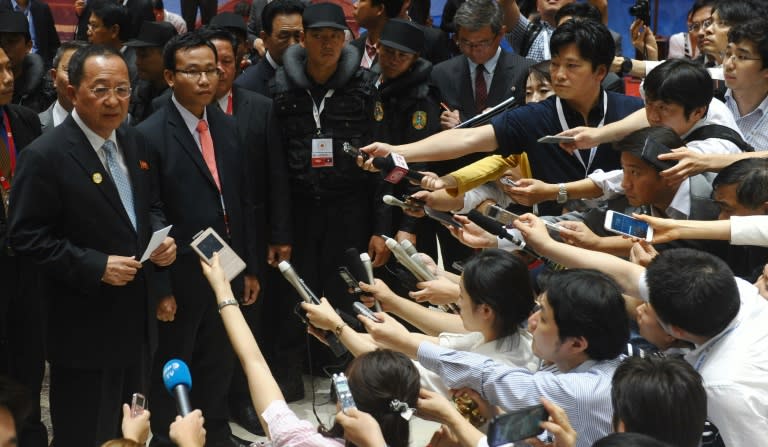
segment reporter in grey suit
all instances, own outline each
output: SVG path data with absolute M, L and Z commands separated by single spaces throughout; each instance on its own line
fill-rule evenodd
M 62 123 L 70 113 L 73 107 L 72 103 L 67 96 L 66 89 L 69 83 L 68 70 L 69 61 L 72 55 L 78 49 L 87 46 L 86 42 L 78 41 L 69 41 L 62 44 L 57 51 L 53 59 L 53 64 L 51 69 L 49 70 L 50 76 L 56 91 L 56 101 L 44 111 L 38 114 L 41 124 L 42 133 L 45 133 Z

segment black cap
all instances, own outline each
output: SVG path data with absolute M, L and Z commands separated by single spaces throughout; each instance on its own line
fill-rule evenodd
M 413 54 L 417 54 L 422 52 L 425 37 L 423 31 L 418 27 L 412 23 L 401 19 L 389 19 L 384 27 L 380 39 L 381 45 L 393 48 L 397 50 Z
M 651 137 L 647 137 L 644 142 L 643 146 L 635 145 L 614 145 L 614 147 L 623 152 L 627 152 L 639 158 L 643 161 L 654 167 L 657 171 L 663 171 L 677 165 L 677 160 L 661 160 L 657 157 L 662 154 L 671 153 L 671 148 L 668 147 L 658 142 Z
M 347 30 L 348 28 L 342 8 L 334 3 L 318 3 L 309 5 L 305 8 L 302 16 L 304 29 L 321 28 L 331 28 L 343 30 Z
M 232 12 L 222 12 L 212 18 L 209 24 L 212 26 L 216 26 L 231 30 L 239 31 L 243 33 L 247 33 L 247 28 L 243 17 Z
M 141 25 L 138 35 L 133 39 L 126 42 L 125 45 L 129 47 L 164 47 L 167 42 L 173 37 L 177 35 L 177 31 L 173 25 L 167 22 L 154 22 L 144 21 Z
M 26 17 L 22 12 L 9 11 L 0 13 L 0 32 L 5 33 L 20 33 L 29 34 L 29 25 Z

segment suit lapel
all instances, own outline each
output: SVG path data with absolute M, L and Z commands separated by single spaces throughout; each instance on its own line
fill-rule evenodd
M 61 125 L 70 127 L 69 138 L 69 152 L 75 161 L 82 169 L 81 175 L 85 177 L 87 182 L 92 184 L 103 194 L 105 198 L 128 226 L 133 227 L 123 205 L 116 187 L 111 177 L 83 132 L 74 120 L 70 115 Z
M 190 158 L 197 167 L 200 172 L 209 182 L 212 187 L 217 188 L 210 171 L 204 160 L 200 149 L 190 132 L 174 103 L 170 98 L 166 109 L 168 112 L 168 125 L 173 129 L 172 132 L 177 143 Z
M 488 106 L 492 106 L 501 102 L 509 96 L 509 91 L 508 81 L 510 77 L 507 72 L 508 68 L 508 62 L 504 52 L 502 51 L 497 62 L 488 95 L 487 102 Z
M 460 96 L 459 98 L 460 102 L 460 110 L 464 112 L 462 118 L 466 119 L 476 115 L 477 114 L 472 85 L 467 57 L 462 55 L 457 59 L 460 65 L 459 69 L 461 74 L 459 78 L 461 83 Z

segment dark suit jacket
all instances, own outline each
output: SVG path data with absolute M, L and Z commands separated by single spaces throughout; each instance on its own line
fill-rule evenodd
M 132 38 L 136 36 L 143 21 L 155 21 L 154 11 L 150 0 L 128 0 L 125 6 L 127 7 L 130 23 L 130 29 L 127 38 Z M 80 40 L 87 41 L 87 26 L 91 11 L 91 3 L 97 0 L 88 0 L 87 4 L 78 20 L 77 27 L 75 33 L 75 39 Z
M 50 68 L 55 54 L 60 45 L 60 41 L 55 27 L 55 23 L 50 8 L 46 2 L 35 0 L 30 0 L 30 12 L 35 30 L 38 52 L 43 59 L 46 68 Z M 13 11 L 13 6 L 10 0 L 0 0 L 0 11 Z
M 265 253 L 266 243 L 277 244 L 290 244 L 292 240 L 291 231 L 292 224 L 291 215 L 290 188 L 279 130 L 272 117 L 272 102 L 269 98 L 234 85 L 233 90 L 233 112 L 241 142 L 241 147 L 247 149 L 248 163 L 248 172 L 252 180 L 258 254 Z M 259 260 L 266 259 L 262 255 Z
M 168 99 L 168 103 L 135 128 L 147 139 L 152 162 L 157 168 L 155 181 L 159 188 L 163 209 L 168 222 L 175 225 L 170 235 L 176 239 L 179 257 L 188 255 L 197 257 L 188 245 L 199 231 L 211 227 L 226 240 L 227 234 L 219 192 L 197 144 L 172 100 Z M 208 106 L 207 115 L 215 150 L 218 171 L 231 234 L 229 243 L 232 247 L 248 265 L 246 272 L 250 274 L 258 274 L 257 255 L 265 256 L 256 252 L 256 242 L 253 235 L 254 229 L 250 184 L 246 169 L 245 156 L 240 146 L 238 133 L 233 119 L 227 116 L 216 106 Z M 199 267 L 195 261 L 193 275 L 200 275 Z M 242 285 L 242 280 L 234 281 L 232 285 Z
M 244 88 L 270 98 L 272 97 L 269 86 L 270 81 L 274 78 L 276 71 L 264 57 L 257 64 L 249 67 L 239 76 L 235 80 L 234 85 Z
M 153 300 L 154 266 L 148 262 L 126 286 L 114 287 L 101 282 L 109 255 L 141 256 L 153 231 L 165 223 L 151 192 L 151 164 L 142 137 L 132 129 L 122 125 L 117 131 L 117 141 L 123 153 L 133 188 L 137 229 L 133 228 L 110 176 L 83 132 L 70 115 L 62 124 L 39 138 L 22 151 L 11 197 L 10 243 L 19 255 L 28 256 L 41 266 L 49 290 L 54 292 L 49 298 L 48 358 L 59 365 L 82 368 L 123 367 L 136 364 L 141 358 L 142 346 L 149 343 L 150 350 L 156 338 L 155 305 Z
M 22 150 L 41 134 L 41 129 L 40 122 L 36 114 L 31 110 L 25 107 L 10 104 L 2 107 L 4 113 L 8 113 L 10 124 L 14 139 L 14 143 L 18 156 Z M 0 256 L 4 256 L 8 245 L 7 238 L 8 222 L 4 207 L 0 205 Z
M 438 88 L 442 101 L 453 109 L 459 109 L 463 121 L 476 115 L 475 102 L 467 58 L 463 55 L 459 55 L 434 67 L 432 71 L 432 82 Z M 488 90 L 487 106 L 491 107 L 512 96 L 516 97 L 516 103 L 523 104 L 525 97 L 525 84 L 528 73 L 528 67 L 534 62 L 525 58 L 502 50 L 496 65 L 491 85 Z

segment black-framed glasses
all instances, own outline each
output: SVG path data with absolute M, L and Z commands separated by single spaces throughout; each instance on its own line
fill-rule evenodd
M 111 92 L 113 92 L 117 98 L 126 99 L 130 97 L 133 89 L 129 86 L 124 86 L 110 87 L 103 86 L 89 89 L 96 98 L 101 99 L 105 98 Z
M 752 57 L 742 54 L 732 53 L 727 51 L 724 55 L 723 63 L 726 63 L 732 60 L 738 63 L 742 63 L 748 61 L 760 61 L 763 59 L 759 57 Z

